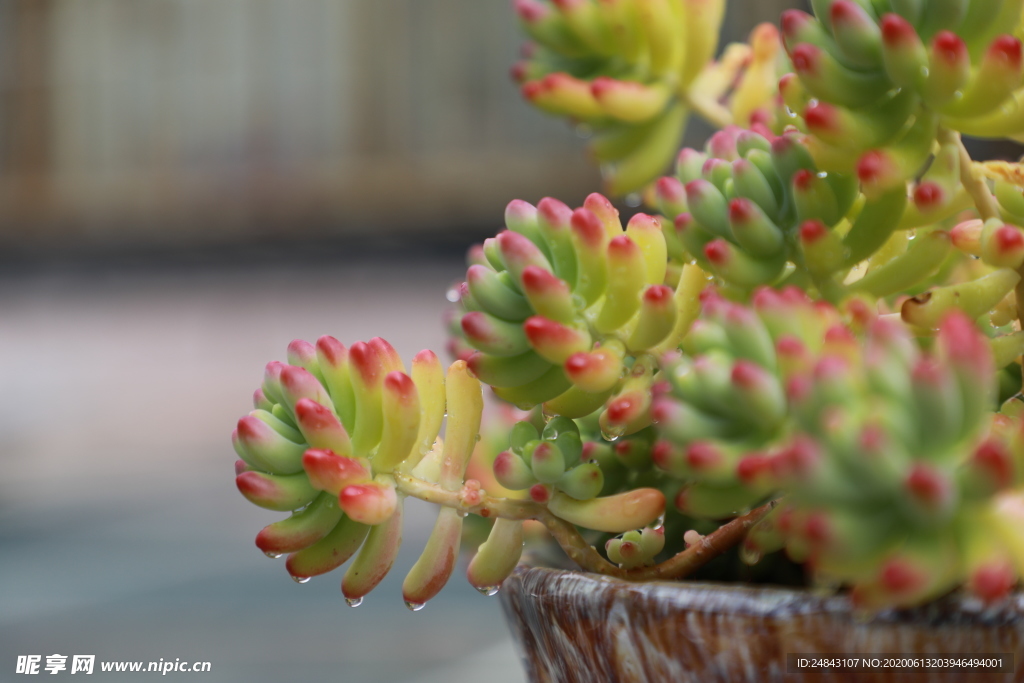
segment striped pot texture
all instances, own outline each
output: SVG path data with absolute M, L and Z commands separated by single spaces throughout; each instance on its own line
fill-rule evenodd
M 846 596 L 826 596 L 794 589 L 691 582 L 632 583 L 603 576 L 558 570 L 520 567 L 501 587 L 502 604 L 530 680 L 536 683 L 652 682 L 692 683 L 769 683 L 775 681 L 905 683 L 973 682 L 1024 683 L 1024 594 L 1017 593 L 997 608 L 986 608 L 973 600 L 951 596 L 922 608 L 885 612 L 868 619 L 855 615 Z M 896 669 L 866 673 L 817 670 L 803 673 L 787 672 L 787 653 L 860 656 L 886 653 L 901 659 L 957 653 L 1014 653 L 1014 673 L 973 672 L 933 669 L 927 672 Z

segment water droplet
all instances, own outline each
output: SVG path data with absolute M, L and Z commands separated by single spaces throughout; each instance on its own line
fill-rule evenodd
M 352 608 L 359 607 L 363 602 L 363 597 L 359 597 L 355 598 L 344 598 L 349 607 L 354 607 Z
M 483 595 L 490 597 L 496 595 L 499 591 L 500 587 L 496 585 L 491 586 L 473 586 L 477 591 Z
M 601 437 L 607 441 L 612 442 L 617 441 L 625 432 L 625 427 L 621 425 L 612 425 L 614 426 L 602 427 L 601 430 Z
M 264 554 L 268 557 L 272 559 L 278 559 L 282 557 L 284 553 L 275 553 L 271 551 L 266 551 Z
M 293 581 L 299 584 L 305 584 L 309 582 L 312 577 L 306 576 L 292 576 Z
M 762 558 L 762 553 L 755 547 L 748 546 L 747 544 L 742 544 L 739 552 L 741 561 L 749 565 L 756 565 Z
M 573 294 L 571 298 L 574 306 L 578 309 L 582 310 L 586 308 L 586 301 L 582 295 L 578 294 Z M 583 285 L 584 283 L 589 284 L 589 278 L 580 278 L 580 285 Z
M 634 208 L 639 206 L 642 202 L 642 196 L 638 193 L 629 193 L 624 199 L 624 203 L 629 207 Z
M 414 612 L 417 612 L 421 610 L 425 607 L 425 603 L 419 603 L 412 601 L 406 600 L 405 604 L 408 609 Z
M 462 510 L 457 510 L 457 513 L 460 518 L 464 518 L 468 516 L 468 511 Z
M 461 298 L 459 289 L 459 285 L 454 285 L 448 289 L 445 294 L 446 299 L 451 303 L 455 303 L 459 302 Z

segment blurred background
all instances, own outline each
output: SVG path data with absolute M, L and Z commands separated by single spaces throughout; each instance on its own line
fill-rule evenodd
M 340 571 L 297 586 L 252 544 L 258 529 L 282 516 L 252 507 L 234 489 L 229 435 L 270 359 L 282 359 L 289 340 L 331 334 L 347 343 L 384 335 L 406 359 L 423 347 L 443 350 L 444 291 L 462 275 L 465 248 L 499 228 L 507 201 L 555 196 L 575 206 L 601 185 L 574 130 L 525 106 L 507 76 L 522 41 L 506 0 L 90 0 L 8 0 L 0 3 L 0 350 L 0 587 L 0 679 L 12 679 L 18 655 L 95 654 L 98 661 L 210 661 L 211 674 L 167 674 L 213 681 L 339 680 L 344 681 L 522 681 L 522 675 L 496 599 L 479 596 L 458 576 L 424 611 L 411 615 L 402 604 L 399 586 L 433 521 L 428 505 L 410 516 L 405 550 L 391 577 L 357 611 L 347 608 L 339 592 Z M 725 38 L 740 39 L 759 21 L 776 19 L 781 2 L 733 3 Z M 708 130 L 692 122 L 688 142 L 698 145 Z M 92 680 L 131 680 L 131 674 L 101 674 Z

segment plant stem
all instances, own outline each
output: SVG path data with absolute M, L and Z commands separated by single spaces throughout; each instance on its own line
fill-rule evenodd
M 487 517 L 498 517 L 517 520 L 534 519 L 544 524 L 558 543 L 571 559 L 584 570 L 630 580 L 671 579 L 683 578 L 741 541 L 748 530 L 768 513 L 775 505 L 773 501 L 727 523 L 704 538 L 702 542 L 657 565 L 626 570 L 618 567 L 604 559 L 581 535 L 573 525 L 555 516 L 543 505 L 533 501 L 502 498 L 484 495 L 474 505 L 467 505 L 458 491 L 449 491 L 436 484 L 396 472 L 394 476 L 399 492 L 425 501 Z
M 959 148 L 960 171 L 961 183 L 972 199 L 976 209 L 983 220 L 999 217 L 999 209 L 996 201 L 983 177 L 975 171 L 972 160 L 964 145 L 960 133 L 942 128 L 939 132 L 939 140 L 943 142 L 955 142 Z
M 751 527 L 761 520 L 777 505 L 778 501 L 773 500 L 742 516 L 728 522 L 704 538 L 701 543 L 692 546 L 663 562 L 653 566 L 621 571 L 620 577 L 633 580 L 674 579 L 683 578 L 691 574 L 709 561 L 741 542 Z
M 475 505 L 466 506 L 459 491 L 450 491 L 437 484 L 419 479 L 403 473 L 395 472 L 393 474 L 398 490 L 405 494 L 428 502 L 469 512 L 485 517 L 502 517 L 508 519 L 539 519 L 539 515 L 547 512 L 546 508 L 532 501 L 503 498 L 483 495 Z
M 403 474 L 394 473 L 398 491 L 422 500 L 486 517 L 498 517 L 521 520 L 534 519 L 544 524 L 570 558 L 583 568 L 596 573 L 618 575 L 622 571 L 601 557 L 593 547 L 583 539 L 574 526 L 552 514 L 544 505 L 528 500 L 501 498 L 483 495 L 475 505 L 466 505 L 459 491 L 449 491 L 435 484 Z
M 721 129 L 734 123 L 733 117 L 730 111 L 716 101 L 687 92 L 683 94 L 683 100 L 688 107 L 706 121 L 716 128 Z

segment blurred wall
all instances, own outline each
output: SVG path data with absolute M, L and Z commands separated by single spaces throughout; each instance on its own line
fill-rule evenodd
M 574 203 L 599 186 L 598 173 L 584 162 L 582 143 L 565 124 L 526 107 L 506 75 L 522 40 L 507 0 L 39 0 L 20 0 L 0 5 L 0 247 L 103 244 L 228 243 L 257 236 L 403 235 L 425 229 L 495 228 L 503 206 L 514 196 L 534 201 L 549 193 Z M 776 0 L 732 12 L 732 37 L 742 36 L 756 20 L 778 16 Z

